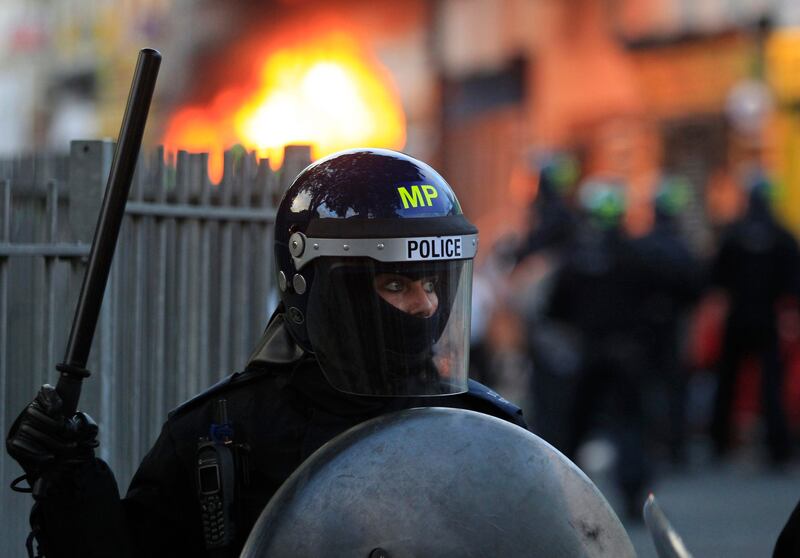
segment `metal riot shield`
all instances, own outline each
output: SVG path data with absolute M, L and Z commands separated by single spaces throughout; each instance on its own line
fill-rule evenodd
M 244 547 L 241 558 L 286 557 L 361 557 L 365 558 L 526 556 L 545 557 L 631 557 L 636 556 L 627 533 L 598 488 L 570 461 L 543 440 L 524 429 L 482 413 L 450 408 L 419 408 L 381 416 L 350 429 L 320 448 L 293 473 L 263 510 Z

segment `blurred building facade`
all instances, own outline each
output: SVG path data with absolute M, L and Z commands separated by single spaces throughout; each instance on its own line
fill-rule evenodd
M 0 155 L 7 156 L 39 150 L 68 152 L 70 140 L 116 136 L 119 126 L 138 50 L 145 47 L 153 47 L 170 54 L 165 55 L 158 95 L 154 104 L 147 138 L 156 143 L 160 133 L 159 124 L 171 107 L 172 99 L 181 96 L 190 74 L 196 70 L 190 66 L 191 57 L 230 26 L 227 12 L 189 0 L 67 0 L 56 2 L 45 0 L 5 0 L 0 6 L 0 118 L 6 131 L 0 139 Z
M 147 138 L 154 144 L 161 138 L 169 115 L 182 103 L 209 100 L 237 81 L 244 83 L 255 70 L 256 42 L 290 27 L 318 34 L 314 21 L 340 21 L 374 53 L 392 77 L 407 116 L 406 151 L 433 161 L 459 189 L 467 212 L 489 232 L 527 203 L 533 192 L 529 164 L 531 152 L 568 149 L 579 156 L 586 172 L 617 175 L 631 187 L 630 229 L 645 230 L 650 222 L 647 205 L 658 170 L 687 175 L 709 210 L 707 220 L 728 221 L 737 211 L 736 166 L 756 159 L 778 173 L 783 189 L 782 215 L 800 233 L 800 171 L 791 155 L 800 135 L 800 80 L 796 64 L 800 10 L 793 0 L 413 0 L 400 4 L 383 0 L 274 0 L 269 2 L 188 0 L 6 1 L 0 8 L 0 101 L 0 118 L 8 131 L 0 140 L 0 154 L 45 148 L 64 150 L 69 139 L 115 135 L 137 48 L 150 45 L 164 52 L 164 65 Z
M 797 131 L 793 125 L 797 102 L 795 25 L 800 24 L 800 11 L 792 2 L 651 0 L 605 2 L 597 0 L 491 2 L 454 0 L 440 3 L 441 73 L 467 96 L 477 75 L 495 82 L 483 84 L 486 90 L 503 92 L 511 68 L 522 68 L 516 79 L 516 100 L 507 95 L 503 106 L 450 119 L 445 105 L 443 153 L 445 170 L 471 189 L 470 208 L 492 223 L 501 222 L 530 194 L 525 165 L 527 150 L 569 150 L 580 156 L 586 173 L 615 175 L 630 185 L 630 227 L 635 234 L 650 226 L 648 204 L 658 171 L 688 176 L 705 207 L 696 211 L 696 248 L 708 250 L 709 238 L 703 238 L 702 227 L 729 221 L 740 209 L 737 172 L 750 163 L 762 163 L 776 173 L 783 188 L 781 209 L 797 232 L 800 226 L 796 209 L 800 185 L 791 154 Z M 503 193 L 485 186 L 487 181 L 507 187 Z M 786 83 L 787 94 L 781 97 L 777 86 Z

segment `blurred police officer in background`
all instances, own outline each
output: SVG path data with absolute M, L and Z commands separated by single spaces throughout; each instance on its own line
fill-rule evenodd
M 30 520 L 40 549 L 48 556 L 237 556 L 259 513 L 283 481 L 321 445 L 355 425 L 385 413 L 420 406 L 458 407 L 490 414 L 524 427 L 520 410 L 485 387 L 467 379 L 472 262 L 477 246 L 477 230 L 464 216 L 450 185 L 428 165 L 401 153 L 376 149 L 345 150 L 316 162 L 300 174 L 283 197 L 276 216 L 275 255 L 281 301 L 244 370 L 229 377 L 171 412 L 157 441 L 139 467 L 124 498 L 119 497 L 114 476 L 105 463 L 94 456 L 97 428 L 87 415 L 61 416 L 59 396 L 47 385 L 15 421 L 7 440 L 8 451 L 22 466 L 37 500 Z
M 616 479 L 623 496 L 626 514 L 633 519 L 641 519 L 641 511 L 650 474 L 645 447 L 644 413 L 642 405 L 643 357 L 640 320 L 644 289 L 644 278 L 632 246 L 621 226 L 625 208 L 624 186 L 613 180 L 592 178 L 582 184 L 578 195 L 583 217 L 573 245 L 565 252 L 563 264 L 557 273 L 549 308 L 550 316 L 573 326 L 579 334 L 581 358 L 565 448 L 566 455 L 575 460 L 578 449 L 598 427 L 604 427 L 611 435 L 617 451 Z
M 578 218 L 572 200 L 581 171 L 578 159 L 568 152 L 553 152 L 538 155 L 533 163 L 538 179 L 535 197 L 529 208 L 529 228 L 511 255 L 519 273 L 520 269 L 528 280 L 516 298 L 524 324 L 527 356 L 533 365 L 530 385 L 532 408 L 526 417 L 534 431 L 557 447 L 564 447 L 569 427 L 569 415 L 578 360 L 576 337 L 570 328 L 550 318 L 547 308 L 555 278 L 565 252 L 572 246 L 578 225 Z
M 772 185 L 763 174 L 756 173 L 748 179 L 749 203 L 744 216 L 732 224 L 722 237 L 711 271 L 713 285 L 722 289 L 728 295 L 728 313 L 725 325 L 721 356 L 717 366 L 718 386 L 714 405 L 711 434 L 717 456 L 725 456 L 731 448 L 731 410 L 737 377 L 744 358 L 750 355 L 758 357 L 761 370 L 762 411 L 766 422 L 767 442 L 772 462 L 777 465 L 784 463 L 790 458 L 790 438 L 783 400 L 784 371 L 779 343 L 777 304 L 783 297 L 797 296 L 799 260 L 797 243 L 792 235 L 774 219 L 770 205 Z
M 542 156 L 538 166 L 538 183 L 535 197 L 529 208 L 530 221 L 531 225 L 527 234 L 514 253 L 515 261 L 519 262 L 526 257 L 546 249 L 558 250 L 571 241 L 576 227 L 577 221 L 567 199 L 579 177 L 580 165 L 574 157 L 566 153 L 555 153 Z
M 669 458 L 675 464 L 683 464 L 686 459 L 686 431 L 687 376 L 683 361 L 689 311 L 701 295 L 704 284 L 704 274 L 700 262 L 692 253 L 679 228 L 679 218 L 690 202 L 691 186 L 686 179 L 678 176 L 664 176 L 660 180 L 653 198 L 653 226 L 647 234 L 632 241 L 644 274 L 644 293 L 640 312 L 648 378 L 647 398 L 655 416 L 650 416 L 648 422 L 654 425 L 651 434 L 665 443 Z

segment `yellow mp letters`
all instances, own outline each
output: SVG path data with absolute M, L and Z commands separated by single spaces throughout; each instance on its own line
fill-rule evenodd
M 432 185 L 411 185 L 410 190 L 405 187 L 398 187 L 397 189 L 404 207 L 406 210 L 410 207 L 428 206 L 429 207 L 433 205 L 433 199 L 438 198 L 438 192 Z

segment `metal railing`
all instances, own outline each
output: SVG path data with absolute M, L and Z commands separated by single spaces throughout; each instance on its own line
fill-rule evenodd
M 310 160 L 309 149 L 301 146 L 287 148 L 284 166 L 274 173 L 267 162 L 239 152 L 226 152 L 223 180 L 216 186 L 206 176 L 207 155 L 182 153 L 167 160 L 161 148 L 139 159 L 89 361 L 93 376 L 85 384 L 79 407 L 92 415 L 100 425 L 100 457 L 110 462 L 123 492 L 146 450 L 152 445 L 169 410 L 221 377 L 241 368 L 265 324 L 275 300 L 272 254 L 272 227 L 277 199 L 291 180 Z M 0 161 L 0 402 L 0 430 L 5 435 L 13 420 L 44 382 L 56 383 L 55 364 L 60 361 L 77 299 L 113 152 L 113 143 L 105 141 L 73 142 L 69 157 Z M 2 488 L 0 492 L 0 556 L 23 556 L 31 497 Z M 4 452 L 0 464 L 0 479 L 5 487 L 22 471 Z

